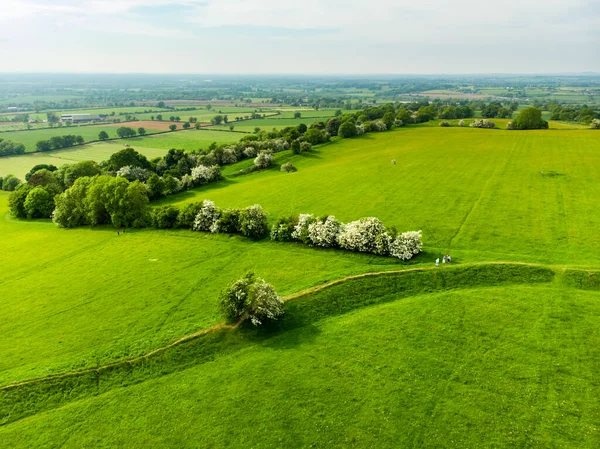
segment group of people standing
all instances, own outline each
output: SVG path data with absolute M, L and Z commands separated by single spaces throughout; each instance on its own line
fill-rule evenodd
M 450 255 L 444 255 L 442 261 L 443 264 L 450 263 L 451 263 L 451 259 L 452 260 Z M 435 262 L 435 265 L 438 266 L 439 266 L 440 260 L 438 257 Z

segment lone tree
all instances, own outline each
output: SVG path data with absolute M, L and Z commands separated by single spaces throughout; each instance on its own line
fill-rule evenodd
M 98 136 L 99 138 L 99 140 L 107 140 L 109 137 L 106 131 L 101 131 Z
M 530 107 L 522 110 L 512 123 L 512 129 L 522 130 L 539 129 L 548 129 L 548 122 L 542 119 L 542 111 L 539 109 L 534 107 Z
M 189 129 L 191 127 L 190 122 L 184 122 L 183 124 L 183 128 L 185 129 Z
M 138 129 L 138 133 L 140 136 L 144 136 L 146 133 L 146 132 L 145 128 L 141 127 L 139 128 Z
M 264 320 L 275 320 L 284 313 L 284 302 L 278 295 L 272 285 L 265 282 L 264 279 L 256 277 L 252 271 L 241 278 L 233 282 L 225 289 L 221 292 L 220 301 L 222 311 L 229 320 L 234 321 L 249 319 L 255 325 L 263 324 Z
M 171 131 L 175 131 L 177 128 L 178 127 L 174 124 L 173 124 L 169 125 L 170 132 Z

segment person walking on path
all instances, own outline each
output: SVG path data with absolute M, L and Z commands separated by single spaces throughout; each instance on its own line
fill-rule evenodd
M 443 257 L 442 263 L 445 264 L 447 260 L 447 258 L 445 254 Z
M 447 262 L 450 263 L 451 261 L 451 256 L 449 255 L 447 255 Z
M 436 267 L 439 266 L 439 258 L 437 258 L 435 262 Z

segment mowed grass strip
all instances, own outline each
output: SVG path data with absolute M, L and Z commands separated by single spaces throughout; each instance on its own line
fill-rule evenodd
M 544 286 L 530 287 L 503 286 L 415 296 L 328 319 L 284 333 L 267 335 L 235 352 L 223 352 L 194 367 L 125 388 L 118 388 L 0 428 L 0 438 L 10 447 L 78 447 L 102 442 L 108 446 L 157 445 L 164 447 L 382 447 L 466 448 L 561 447 L 596 448 L 598 439 L 599 389 L 595 373 L 600 362 L 599 339 L 596 323 L 600 315 L 599 294 Z M 260 422 L 261 432 L 247 431 Z

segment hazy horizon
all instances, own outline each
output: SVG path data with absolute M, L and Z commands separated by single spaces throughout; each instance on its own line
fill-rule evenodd
M 364 1 L 349 2 L 308 0 L 295 5 L 271 0 L 153 0 L 91 1 L 57 0 L 8 0 L 0 4 L 0 50 L 3 56 L 2 73 L 158 74 L 335 75 L 487 75 L 510 74 L 545 75 L 599 73 L 600 5 L 588 0 L 525 1 L 509 0 L 495 7 L 472 0 L 412 2 L 384 0 L 375 5 Z

